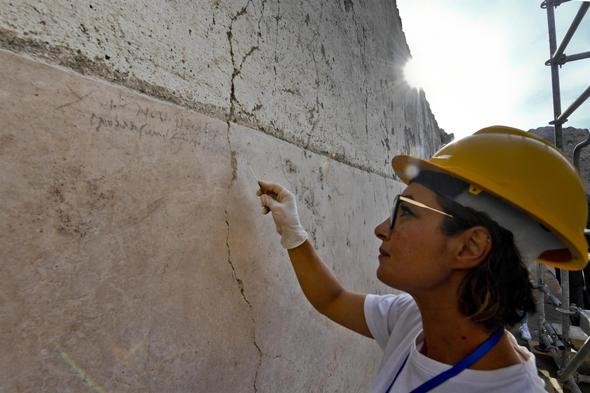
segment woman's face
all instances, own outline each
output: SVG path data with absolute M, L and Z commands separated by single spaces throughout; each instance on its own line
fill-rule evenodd
M 387 285 L 414 294 L 429 290 L 446 283 L 451 272 L 449 260 L 452 256 L 449 245 L 449 238 L 441 232 L 441 226 L 445 216 L 437 212 L 400 201 L 396 216 L 395 225 L 392 230 L 390 217 L 375 228 L 375 234 L 382 242 L 380 247 L 379 264 L 377 271 L 377 278 Z M 442 210 L 434 193 L 427 188 L 417 183 L 412 183 L 404 191 L 402 195 L 435 209 Z

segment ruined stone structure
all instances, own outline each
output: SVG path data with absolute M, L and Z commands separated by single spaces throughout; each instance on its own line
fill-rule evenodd
M 588 135 L 588 130 L 571 127 L 563 127 L 563 146 L 562 151 L 567 158 L 573 163 L 573 156 L 574 148 L 579 144 L 585 141 Z M 587 195 L 590 195 L 590 146 L 581 147 L 579 162 L 579 172 L 583 179 L 586 192 Z M 554 143 L 554 130 L 553 126 L 547 126 L 529 130 L 532 133 Z
M 381 356 L 374 343 L 334 325 L 312 309 L 302 295 L 270 217 L 261 216 L 252 171 L 259 177 L 281 182 L 297 194 L 302 221 L 325 260 L 347 288 L 367 292 L 384 292 L 375 277 L 378 242 L 371 231 L 386 216 L 400 185 L 391 174 L 389 160 L 395 152 L 429 156 L 444 139 L 422 94 L 403 83 L 401 69 L 409 55 L 395 1 L 290 2 L 262 0 L 130 1 L 0 0 L 0 349 L 0 392 L 365 392 Z

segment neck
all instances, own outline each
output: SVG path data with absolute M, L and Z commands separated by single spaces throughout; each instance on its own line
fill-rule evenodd
M 424 342 L 421 353 L 430 358 L 446 364 L 454 365 L 464 358 L 489 337 L 493 332 L 486 329 L 481 325 L 473 322 L 461 314 L 456 305 L 458 301 L 443 301 L 439 295 L 431 300 L 414 296 L 422 315 Z M 523 359 L 519 356 L 505 334 L 496 345 L 484 356 L 469 368 L 483 370 L 492 370 L 520 363 Z

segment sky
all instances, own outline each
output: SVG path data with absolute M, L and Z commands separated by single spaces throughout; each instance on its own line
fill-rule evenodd
M 549 57 L 548 23 L 546 10 L 540 8 L 541 0 L 397 0 L 401 21 L 412 56 L 411 63 L 405 68 L 406 80 L 422 87 L 440 128 L 461 138 L 489 125 L 501 124 L 526 130 L 548 125 L 553 118 L 553 111 L 550 67 L 543 65 Z M 560 71 L 561 104 L 562 112 L 590 85 L 590 58 L 564 64 Z M 557 45 L 561 42 L 582 2 L 575 0 L 564 3 L 555 9 Z M 568 55 L 590 51 L 590 10 L 585 16 L 565 51 Z M 570 116 L 564 127 L 590 128 L 590 98 Z

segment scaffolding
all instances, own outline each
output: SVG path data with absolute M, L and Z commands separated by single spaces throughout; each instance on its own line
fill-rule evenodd
M 590 382 L 590 378 L 578 373 L 578 369 L 590 352 L 590 320 L 588 313 L 576 306 L 570 305 L 569 276 L 568 271 L 561 270 L 561 285 L 562 289 L 561 300 L 556 299 L 552 301 L 561 316 L 561 340 L 557 335 L 545 318 L 544 302 L 542 302 L 539 312 L 538 330 L 540 347 L 551 350 L 559 368 L 558 377 L 561 382 L 568 384 L 572 392 L 581 392 L 576 382 Z M 570 55 L 566 55 L 565 51 L 570 41 L 590 7 L 590 1 L 586 0 L 582 2 L 561 43 L 557 46 L 555 22 L 555 9 L 562 4 L 571 2 L 571 0 L 546 0 L 541 3 L 541 8 L 546 9 L 548 26 L 550 57 L 545 64 L 551 68 L 551 74 L 553 101 L 553 120 L 549 122 L 554 128 L 554 141 L 557 148 L 563 151 L 563 135 L 562 125 L 568 121 L 568 117 L 590 97 L 590 85 L 569 105 L 565 111 L 561 112 L 561 97 L 559 77 L 560 68 L 569 62 L 590 58 L 590 51 Z M 589 337 L 572 357 L 570 341 L 570 319 L 571 315 L 578 315 L 582 321 L 581 325 L 587 327 L 585 332 Z M 579 172 L 579 161 L 581 148 L 590 144 L 590 131 L 585 140 L 574 147 L 572 160 Z M 539 265 L 538 276 L 540 289 L 547 291 L 543 278 L 544 267 Z
M 583 1 L 562 41 L 558 48 L 556 42 L 555 13 L 555 8 L 564 3 L 570 2 L 572 0 L 546 0 L 541 4 L 541 8 L 545 8 L 547 13 L 550 53 L 550 59 L 545 62 L 546 65 L 551 67 L 551 73 L 553 100 L 553 105 L 554 119 L 548 123 L 554 125 L 554 130 L 555 144 L 561 150 L 563 146 L 562 133 L 562 125 L 567 121 L 569 116 L 590 96 L 590 85 L 586 88 L 574 102 L 562 113 L 561 110 L 561 98 L 559 78 L 559 71 L 562 66 L 569 62 L 590 58 L 590 51 L 580 53 L 572 55 L 566 55 L 565 50 L 571 39 L 578 28 L 590 5 L 590 1 Z M 574 162 L 577 168 L 579 162 Z

